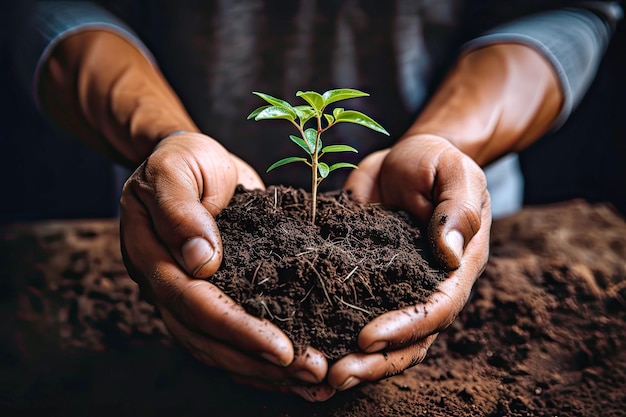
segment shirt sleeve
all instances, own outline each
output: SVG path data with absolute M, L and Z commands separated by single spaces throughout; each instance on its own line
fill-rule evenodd
M 108 11 L 100 6 L 91 2 L 73 1 L 44 1 L 36 4 L 28 23 L 13 42 L 13 58 L 16 76 L 18 80 L 29 93 L 37 105 L 37 86 L 41 68 L 59 42 L 72 35 L 85 30 L 101 30 L 113 32 L 134 44 L 151 63 L 156 66 L 156 62 L 152 54 L 136 34 L 124 22 Z
M 497 43 L 520 43 L 532 47 L 543 54 L 553 66 L 559 79 L 564 95 L 564 103 L 561 111 L 553 125 L 553 129 L 560 127 L 582 99 L 594 78 L 603 55 L 606 50 L 617 23 L 622 18 L 623 12 L 618 3 L 580 2 L 576 6 L 532 14 L 501 25 L 470 41 L 463 46 L 463 53 Z

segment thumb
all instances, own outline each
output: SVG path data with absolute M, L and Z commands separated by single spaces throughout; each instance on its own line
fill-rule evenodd
M 452 270 L 459 268 L 466 246 L 482 227 L 487 225 L 483 224 L 485 210 L 489 211 L 489 197 L 483 172 L 469 159 L 452 161 L 456 166 L 445 167 L 449 163 L 442 158 L 439 174 L 435 188 L 435 199 L 434 209 L 428 225 L 428 233 L 431 245 L 435 255 L 441 264 Z
M 446 206 L 451 206 L 446 204 L 441 204 L 442 208 L 438 206 L 429 223 L 429 231 L 428 233 L 433 251 L 439 262 L 450 270 L 457 269 L 460 265 L 466 243 L 475 234 L 474 227 L 478 228 L 470 221 L 458 221 L 464 217 L 451 215 Z M 455 207 L 448 207 L 453 209 Z
M 186 133 L 162 140 L 151 156 L 140 166 L 127 185 L 143 204 L 158 237 L 168 249 L 171 254 L 188 274 L 197 278 L 205 278 L 213 274 L 220 266 L 223 252 L 219 231 L 214 217 L 227 205 L 233 195 L 237 180 L 236 170 L 229 153 L 215 141 L 203 135 L 194 133 Z

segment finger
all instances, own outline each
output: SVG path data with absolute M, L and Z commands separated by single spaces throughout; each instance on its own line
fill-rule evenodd
M 453 287 L 459 283 L 458 279 L 451 277 L 446 280 L 441 289 L 432 295 L 426 304 L 422 304 L 388 312 L 376 317 L 361 330 L 358 339 L 359 347 L 365 352 L 371 353 L 391 348 L 395 348 L 412 344 L 419 340 L 444 329 L 451 324 L 464 304 L 465 294 L 458 295 L 454 293 L 450 294 L 445 291 L 456 291 Z
M 352 196 L 355 200 L 365 202 L 379 202 L 380 200 L 378 181 L 382 162 L 389 152 L 389 149 L 375 152 L 367 156 L 364 160 L 359 163 L 358 169 L 351 171 L 343 188 L 352 192 Z
M 232 379 L 239 384 L 250 386 L 263 391 L 278 392 L 284 393 L 291 392 L 310 402 L 319 402 L 329 400 L 336 392 L 337 390 L 325 383 L 321 384 L 304 386 L 305 385 L 291 385 L 287 383 L 269 383 L 257 380 L 245 378 L 234 375 L 231 375 Z
M 438 174 L 436 165 L 440 159 L 442 150 L 441 139 L 433 141 L 405 139 L 393 147 L 382 163 L 379 188 L 381 195 L 381 202 L 390 207 L 403 209 L 409 212 L 422 222 L 426 222 L 430 219 L 433 209 L 432 191 Z
M 251 385 L 272 387 L 273 391 L 277 387 L 298 384 L 319 384 L 326 376 L 328 366 L 324 355 L 316 349 L 306 348 L 293 362 L 289 367 L 283 367 L 277 366 L 238 350 L 217 340 L 189 329 L 168 312 L 164 310 L 163 318 L 169 329 L 179 342 L 197 359 L 206 365 L 220 368 Z
M 353 387 L 362 382 L 370 382 L 375 381 L 395 375 L 423 361 L 426 355 L 428 350 L 436 338 L 437 334 L 433 334 L 415 344 L 396 350 L 370 354 L 366 353 L 357 353 L 346 356 L 335 363 L 331 368 L 328 375 L 328 383 L 339 391 L 343 391 Z
M 237 156 L 230 154 L 235 164 L 237 172 L 238 184 L 240 184 L 245 188 L 250 190 L 255 189 L 265 189 L 264 183 L 261 178 L 255 170 L 248 164 Z
M 207 281 L 189 278 L 160 243 L 150 228 L 148 217 L 144 210 L 125 210 L 121 216 L 122 247 L 127 268 L 132 277 L 149 289 L 151 297 L 163 312 L 167 311 L 186 327 L 215 338 L 245 351 L 254 352 L 279 365 L 286 366 L 293 361 L 294 353 L 292 344 L 285 334 L 272 324 L 247 314 L 244 309 L 227 296 L 219 289 Z
M 437 178 L 434 189 L 434 211 L 429 222 L 428 234 L 432 244 L 434 252 L 440 262 L 451 270 L 459 268 L 466 246 L 480 230 L 490 230 L 491 216 L 490 200 L 483 171 L 470 158 L 454 155 L 450 157 L 442 157 L 439 162 Z
M 277 327 L 269 322 L 250 315 L 238 304 L 212 284 L 199 280 L 194 280 L 185 285 L 168 288 L 170 310 L 179 320 L 198 332 L 209 335 L 239 349 L 258 354 L 273 363 L 282 366 L 287 366 L 292 363 L 294 355 L 292 343 Z M 168 271 L 166 267 L 160 266 L 157 279 L 164 281 Z
M 195 133 L 185 133 L 164 139 L 155 149 L 151 156 L 142 164 L 127 183 L 123 192 L 122 207 L 125 208 L 127 197 L 130 193 L 144 206 L 151 220 L 151 226 L 176 260 L 191 275 L 197 277 L 208 277 L 218 269 L 222 258 L 222 249 L 220 237 L 214 218 L 228 203 L 233 194 L 237 181 L 237 171 L 230 154 L 220 145 L 209 137 Z M 126 227 L 133 228 L 128 222 Z
M 484 269 L 488 258 L 488 254 L 490 227 L 482 227 L 467 246 L 462 259 L 460 267 L 454 271 L 443 281 L 438 286 L 436 290 L 424 304 L 420 304 L 389 312 L 375 318 L 361 330 L 358 341 L 360 348 L 367 352 L 375 352 L 391 346 L 402 346 L 442 330 L 451 324 L 469 299 L 473 285 Z M 486 211 L 482 222 L 490 222 L 490 213 Z
M 293 362 L 285 371 L 291 378 L 301 382 L 317 384 L 321 383 L 326 377 L 328 369 L 328 364 L 325 355 L 316 349 L 308 347 L 296 356 Z
M 451 270 L 458 268 L 464 248 L 481 227 L 485 207 L 489 201 L 484 173 L 476 163 L 443 138 L 431 135 L 418 135 L 403 140 L 394 146 L 382 163 L 380 185 L 382 202 L 391 207 L 399 207 L 412 213 L 417 219 L 429 223 L 429 235 L 434 252 L 440 262 Z
M 311 384 L 318 385 L 326 378 L 328 368 L 328 364 L 325 356 L 319 351 L 311 347 L 307 347 L 298 355 L 288 367 L 276 368 L 275 372 L 263 373 L 259 375 L 252 374 L 249 370 L 238 375 L 242 378 L 255 379 L 263 383 L 278 384 L 299 385 L 306 384 L 311 386 Z
M 319 384 L 314 386 L 294 386 L 290 388 L 290 391 L 298 395 L 306 400 L 310 402 L 322 402 L 327 400 L 334 396 L 336 392 L 336 389 L 327 384 Z
M 277 366 L 261 358 L 252 356 L 248 353 L 234 348 L 218 340 L 196 332 L 188 328 L 168 312 L 164 310 L 163 318 L 169 329 L 176 338 L 196 359 L 209 366 L 218 367 L 240 378 L 257 381 L 263 384 L 275 385 L 294 384 L 318 384 L 325 378 L 327 370 L 327 363 L 322 353 L 309 347 L 287 367 Z

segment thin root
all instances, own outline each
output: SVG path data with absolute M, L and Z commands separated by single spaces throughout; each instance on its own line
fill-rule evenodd
M 315 286 L 312 286 L 305 295 L 300 301 L 301 303 L 305 301 L 308 298 L 312 291 L 314 287 Z
M 319 281 L 325 295 L 325 296 L 331 305 L 333 305 L 333 303 L 326 289 L 323 278 L 321 277 L 319 273 L 311 262 L 307 261 L 312 269 L 316 275 Z
M 370 311 L 354 305 L 347 302 L 342 299 L 342 298 L 335 296 L 336 299 L 343 304 L 350 308 L 360 311 L 369 315 L 373 315 L 373 312 Z
M 274 320 L 275 318 L 274 316 L 269 309 L 265 302 L 266 301 L 260 301 L 260 303 L 271 319 Z
M 257 274 L 263 262 L 262 260 L 261 260 L 255 269 L 253 276 L 251 280 L 251 286 L 254 287 Z
M 346 282 L 355 272 L 358 268 L 358 265 L 352 269 L 342 281 L 342 282 Z
M 396 253 L 387 264 L 385 267 L 385 269 L 388 269 L 398 255 L 397 253 Z

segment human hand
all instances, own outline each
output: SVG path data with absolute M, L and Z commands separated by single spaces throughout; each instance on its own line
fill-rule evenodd
M 125 185 L 121 201 L 121 241 L 124 260 L 130 275 L 160 311 L 165 324 L 175 339 L 202 363 L 223 369 L 239 382 L 250 384 L 260 388 L 282 391 L 293 391 L 309 400 L 313 391 L 318 399 L 325 399 L 335 392 L 328 387 L 303 389 L 300 384 L 319 383 L 326 375 L 328 362 L 320 352 L 310 348 L 296 358 L 292 344 L 285 334 L 268 321 L 253 317 L 206 279 L 219 268 L 222 258 L 221 238 L 214 218 L 229 202 L 238 183 L 250 189 L 265 187 L 252 167 L 231 154 L 212 138 L 198 133 L 182 133 L 162 140 L 141 166 L 134 172 Z
M 422 134 L 404 138 L 390 149 L 377 152 L 364 159 L 357 170 L 353 170 L 344 187 L 352 190 L 355 198 L 373 202 L 381 202 L 387 206 L 404 209 L 429 225 L 428 232 L 434 252 L 441 263 L 451 271 L 449 277 L 441 283 L 426 303 L 388 312 L 376 318 L 366 325 L 359 334 L 358 343 L 363 352 L 351 354 L 339 360 L 329 369 L 328 383 L 339 390 L 345 390 L 361 382 L 373 381 L 396 374 L 422 361 L 438 333 L 452 323 L 467 301 L 474 283 L 485 267 L 488 257 L 491 217 L 490 200 L 483 171 L 467 156 L 442 137 Z

